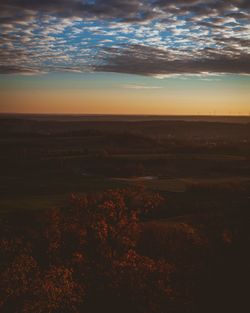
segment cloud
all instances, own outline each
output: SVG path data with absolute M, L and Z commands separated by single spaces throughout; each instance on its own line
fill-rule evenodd
M 126 85 L 121 85 L 122 88 L 128 89 L 143 90 L 149 90 L 158 89 L 162 89 L 162 87 L 160 86 L 150 86 L 142 85 L 128 84 L 124 84 Z
M 4 13 L 2 19 L 2 23 L 11 20 L 18 20 L 22 19 L 26 20 L 30 11 L 32 15 L 36 12 L 56 15 L 62 17 L 82 17 L 86 18 L 91 17 L 104 18 L 118 18 L 127 20 L 136 18 L 137 13 L 140 13 L 142 19 L 142 13 L 145 15 L 143 19 L 147 19 L 151 17 L 152 13 L 147 7 L 147 1 L 145 1 L 145 7 L 142 5 L 143 1 L 135 0 L 126 1 L 124 0 L 98 0 L 94 1 L 66 0 L 45 0 L 41 1 L 29 0 L 2 0 L 0 6 Z
M 250 74 L 250 55 L 242 55 L 237 58 L 226 57 L 222 54 L 217 54 L 217 56 L 213 58 L 209 58 L 206 54 L 202 57 L 194 59 L 174 59 L 169 51 L 137 45 L 124 49 L 121 53 L 109 54 L 107 58 L 106 63 L 95 68 L 96 71 L 124 73 L 143 75 L 157 75 L 186 74 L 214 73 L 221 73 Z
M 100 71 L 138 74 L 143 75 L 164 75 L 207 72 L 222 73 L 249 73 L 250 40 L 249 35 L 250 29 L 249 22 L 250 0 L 111 0 L 0 0 L 0 73 L 33 73 L 63 71 L 82 72 L 91 70 Z
M 216 10 L 222 12 L 233 7 L 243 9 L 248 9 L 250 5 L 248 0 L 178 0 L 158 0 L 154 1 L 148 0 L 97 0 L 93 1 L 83 0 L 26 0 L 2 0 L 0 4 L 1 17 L 0 20 L 3 23 L 16 20 L 17 21 L 29 19 L 37 13 L 44 13 L 62 17 L 72 17 L 91 18 L 95 17 L 99 19 L 110 19 L 115 18 L 125 22 L 129 22 L 150 20 L 159 16 L 160 9 L 165 9 L 171 12 L 192 11 L 198 13 L 206 12 Z
M 27 68 L 18 66 L 14 66 L 2 65 L 0 67 L 0 73 L 3 74 L 12 74 L 29 75 L 36 75 L 40 74 L 41 75 L 46 73 L 41 70 L 42 69 Z

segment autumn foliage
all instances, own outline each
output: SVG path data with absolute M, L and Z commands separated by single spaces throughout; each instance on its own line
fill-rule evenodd
M 112 190 L 96 194 L 78 196 L 72 195 L 70 204 L 67 208 L 17 215 L 3 219 L 1 227 L 0 258 L 0 311 L 4 313 L 35 313 L 108 312 L 145 312 L 145 308 L 149 312 L 166 312 L 172 305 L 174 297 L 174 291 L 171 285 L 171 276 L 174 272 L 174 266 L 162 259 L 155 260 L 147 256 L 138 253 L 136 246 L 137 240 L 140 233 L 140 221 L 161 205 L 163 200 L 158 194 L 150 193 L 140 190 L 123 189 L 125 190 Z
M 161 195 L 149 191 L 139 186 L 131 189 L 110 190 L 93 194 L 76 195 L 72 194 L 68 205 L 63 208 L 56 208 L 45 211 L 22 211 L 0 217 L 0 313 L 97 313 L 101 312 L 118 313 L 183 313 L 238 312 L 248 305 L 248 289 L 250 256 L 248 252 L 249 240 L 249 211 L 241 210 L 198 214 L 164 219 L 168 207 Z

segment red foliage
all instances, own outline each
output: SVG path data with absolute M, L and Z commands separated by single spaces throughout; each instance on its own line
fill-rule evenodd
M 0 304 L 2 312 L 44 313 L 83 312 L 81 311 L 96 312 L 102 310 L 116 311 L 144 312 L 146 307 L 148 312 L 157 312 L 158 307 L 168 306 L 172 294 L 169 278 L 173 269 L 168 263 L 161 261 L 155 261 L 136 252 L 136 243 L 139 230 L 139 217 L 156 208 L 161 204 L 162 198 L 156 194 L 148 194 L 142 190 L 110 190 L 99 194 L 81 196 L 71 195 L 71 208 L 67 210 L 53 209 L 45 213 L 38 213 L 34 217 L 32 224 L 27 225 L 28 232 L 25 228 L 15 236 L 15 227 L 6 227 L 1 245 L 2 251 L 0 291 L 1 293 Z

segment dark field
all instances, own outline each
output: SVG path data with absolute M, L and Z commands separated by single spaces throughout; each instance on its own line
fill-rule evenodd
M 2 225 L 2 239 L 8 242 L 21 238 L 24 243 L 7 250 L 19 251 L 7 256 L 1 245 L 3 261 L 0 268 L 4 275 L 2 290 L 8 285 L 12 292 L 3 296 L 2 312 L 49 312 L 53 313 L 90 312 L 119 312 L 154 313 L 243 312 L 249 309 L 247 284 L 250 278 L 250 211 L 250 118 L 204 117 L 167 117 L 63 116 L 19 116 L 1 115 L 0 123 L 0 221 Z M 21 278 L 7 284 L 6 277 L 17 273 L 13 268 L 13 256 L 31 255 L 39 265 L 39 277 L 47 276 L 50 266 L 69 269 L 78 277 L 74 281 L 85 290 L 80 296 L 75 290 L 62 289 L 56 299 L 50 297 L 48 292 L 34 294 L 29 291 L 17 292 L 12 286 L 25 284 Z M 82 279 L 82 270 L 68 256 L 84 249 L 78 241 L 67 245 L 71 223 L 78 232 L 82 229 L 76 218 L 77 213 L 81 219 L 94 221 L 101 216 L 108 226 L 112 224 L 112 234 L 124 232 L 118 226 L 123 215 L 127 226 L 123 239 L 114 245 L 107 240 L 88 238 L 91 248 L 84 247 L 90 270 Z M 117 199 L 128 207 L 128 212 L 112 221 L 99 209 L 110 201 L 118 211 L 122 205 Z M 42 235 L 44 228 L 53 238 L 55 231 L 66 237 L 50 251 L 50 242 L 45 244 Z M 133 238 L 129 237 L 134 222 L 127 214 L 135 210 L 137 226 L 140 230 Z M 52 233 L 44 216 L 47 212 L 56 221 Z M 23 263 L 16 268 L 24 266 L 25 280 L 33 280 Z M 54 303 L 50 306 L 39 304 L 39 308 L 30 303 L 34 297 L 34 303 Z M 99 257 L 107 267 L 101 269 L 97 263 Z M 69 214 L 72 207 L 72 198 L 77 210 Z M 36 251 L 35 246 L 42 242 L 41 251 Z M 102 255 L 96 254 L 95 249 L 105 251 Z M 60 219 L 54 215 L 58 207 Z M 97 202 L 91 198 L 85 201 L 86 197 L 99 198 Z M 86 221 L 85 229 L 92 229 Z M 63 219 L 63 230 L 58 226 Z M 90 215 L 82 216 L 84 209 Z M 40 257 L 43 250 L 47 257 Z M 16 308 L 11 302 L 17 301 Z M 77 221 L 71 221 L 72 215 Z M 86 301 L 81 300 L 84 294 Z
M 144 183 L 148 188 L 166 193 L 175 206 L 183 205 L 181 201 L 185 198 L 183 211 L 187 212 L 187 207 L 194 206 L 193 198 L 203 202 L 201 208 L 205 205 L 206 209 L 213 209 L 215 205 L 225 207 L 225 202 L 232 206 L 241 204 L 246 206 L 249 200 L 250 172 L 250 119 L 244 118 L 199 118 L 207 121 L 200 121 L 195 118 L 191 118 L 175 121 L 173 117 L 168 120 L 146 120 L 142 117 L 121 118 L 117 117 L 103 117 L 104 121 L 99 117 L 89 117 L 90 121 L 86 117 L 80 117 L 54 116 L 1 116 L 0 123 L 0 193 L 1 197 L 0 204 L 1 212 L 16 209 L 30 209 L 47 208 L 64 202 L 72 192 L 82 192 L 99 190 L 138 183 Z

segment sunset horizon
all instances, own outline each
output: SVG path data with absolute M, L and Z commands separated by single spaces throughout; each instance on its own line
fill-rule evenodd
M 126 2 L 122 0 L 55 0 L 42 2 L 27 0 L 3 0 L 0 5 L 1 12 L 0 19 L 0 112 L 65 113 L 119 114 L 202 115 L 250 115 L 250 62 L 249 51 L 250 43 L 249 6 L 246 0 L 202 0 L 154 0 L 134 0 Z

